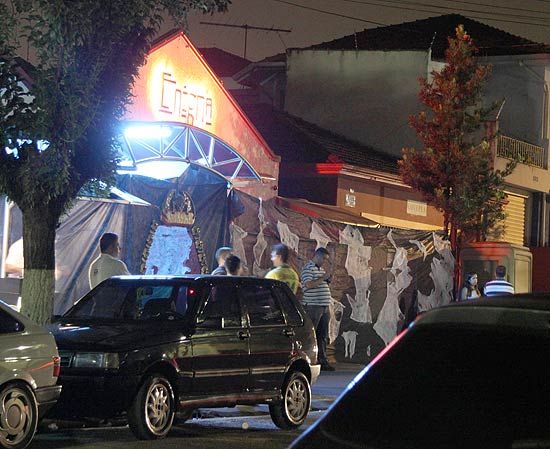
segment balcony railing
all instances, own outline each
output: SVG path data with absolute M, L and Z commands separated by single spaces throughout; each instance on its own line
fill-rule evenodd
M 542 168 L 546 168 L 545 148 L 535 145 L 510 137 L 499 134 L 497 144 L 497 156 L 509 159 L 518 159 L 521 163 L 532 166 Z

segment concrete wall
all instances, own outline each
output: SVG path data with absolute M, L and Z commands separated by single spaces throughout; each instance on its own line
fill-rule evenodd
M 369 51 L 361 51 L 291 50 L 288 55 L 286 100 L 284 108 L 287 112 L 352 139 L 400 157 L 403 145 L 420 145 L 415 133 L 408 125 L 409 114 L 418 112 L 421 106 L 418 97 L 419 85 L 418 78 L 427 76 L 429 55 L 427 51 L 403 51 L 399 52 Z
M 494 57 L 482 59 L 482 63 L 492 65 L 492 71 L 484 91 L 487 104 L 505 99 L 505 103 L 499 118 L 499 129 L 504 134 L 548 149 L 548 119 L 547 105 L 545 98 L 545 83 L 550 82 L 550 55 L 520 55 L 518 56 Z
M 399 223 L 404 227 L 408 227 L 416 229 L 443 229 L 443 215 L 432 206 L 427 204 L 420 193 L 408 187 L 374 182 L 369 182 L 356 178 L 341 176 L 338 182 L 338 198 L 337 205 L 359 215 L 363 214 L 377 221 L 376 217 L 386 217 L 388 223 L 398 227 Z M 350 207 L 345 197 L 350 194 L 354 195 L 355 203 L 354 207 Z M 421 205 L 425 205 L 425 207 L 410 208 L 411 202 Z

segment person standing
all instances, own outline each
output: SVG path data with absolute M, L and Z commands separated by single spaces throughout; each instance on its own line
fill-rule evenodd
M 331 294 L 329 286 L 330 280 L 330 274 L 325 271 L 324 267 L 330 259 L 329 253 L 326 248 L 320 247 L 315 252 L 312 259 L 303 266 L 301 274 L 303 294 L 303 302 L 305 309 L 312 321 L 316 332 L 318 347 L 318 354 L 319 362 L 323 371 L 334 371 L 335 369 L 328 363 L 326 352 L 330 315 L 330 310 Z
M 478 276 L 476 272 L 471 272 L 466 275 L 464 286 L 461 291 L 460 299 L 461 301 L 473 299 L 478 298 L 482 295 L 478 287 Z
M 118 235 L 114 233 L 104 233 L 101 237 L 99 242 L 101 254 L 91 264 L 89 270 L 89 280 L 90 288 L 93 288 L 104 280 L 117 275 L 129 275 L 130 273 L 125 263 L 119 259 L 121 247 L 120 247 Z
M 515 293 L 515 290 L 512 284 L 506 280 L 506 267 L 502 265 L 498 265 L 496 268 L 495 273 L 496 278 L 493 280 L 486 283 L 484 288 L 484 292 L 485 296 L 492 296 L 511 295 Z
M 235 255 L 229 255 L 225 260 L 225 268 L 227 276 L 241 276 L 243 271 L 241 261 L 239 257 Z
M 216 260 L 218 264 L 217 268 L 213 270 L 212 275 L 226 275 L 227 273 L 225 266 L 225 262 L 228 256 L 230 256 L 233 251 L 231 247 L 221 247 L 217 249 L 215 254 Z
M 296 294 L 300 285 L 299 277 L 295 270 L 288 265 L 289 253 L 289 249 L 287 245 L 281 243 L 273 246 L 271 253 L 271 258 L 274 268 L 267 273 L 264 277 L 271 279 L 279 280 L 286 283 L 290 288 L 294 294 Z

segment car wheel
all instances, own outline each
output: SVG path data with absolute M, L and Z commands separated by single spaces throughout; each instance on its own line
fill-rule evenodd
M 282 401 L 270 404 L 269 407 L 271 417 L 276 426 L 282 429 L 290 429 L 298 427 L 303 424 L 308 414 L 311 402 L 311 391 L 309 382 L 304 374 L 298 371 L 294 371 L 287 376 L 283 385 L 282 392 Z
M 159 375 L 155 375 L 146 379 L 146 380 L 140 388 L 133 402 L 128 411 L 128 421 L 130 429 L 137 438 L 145 440 L 165 438 L 172 426 L 175 414 L 175 402 L 173 390 L 169 381 L 165 378 Z
M 32 439 L 36 431 L 38 420 L 38 412 L 36 399 L 33 390 L 26 385 L 21 383 L 12 383 L 3 387 L 0 393 L 0 444 L 3 448 L 18 449 L 22 449 L 28 446 Z

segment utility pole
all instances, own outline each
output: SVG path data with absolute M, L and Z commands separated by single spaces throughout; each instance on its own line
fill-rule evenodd
M 226 24 L 222 23 L 214 22 L 201 21 L 200 24 L 227 27 L 244 29 L 245 32 L 244 37 L 244 47 L 243 58 L 246 59 L 247 49 L 247 42 L 248 30 L 258 30 L 270 32 L 283 32 L 287 33 L 293 31 L 291 30 L 275 28 L 271 27 L 272 28 L 253 26 L 247 24 L 241 25 Z

